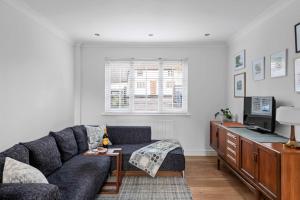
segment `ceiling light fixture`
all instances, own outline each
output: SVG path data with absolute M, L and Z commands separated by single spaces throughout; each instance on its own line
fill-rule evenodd
M 151 33 L 147 35 L 150 37 L 153 37 L 155 35 Z
M 98 33 L 96 33 L 93 35 L 99 37 L 101 35 Z
M 209 33 L 204 34 L 205 37 L 208 37 L 212 34 Z

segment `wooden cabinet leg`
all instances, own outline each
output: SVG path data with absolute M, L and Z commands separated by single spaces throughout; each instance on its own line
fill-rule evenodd
M 221 159 L 217 158 L 217 169 L 220 170 L 220 160 Z

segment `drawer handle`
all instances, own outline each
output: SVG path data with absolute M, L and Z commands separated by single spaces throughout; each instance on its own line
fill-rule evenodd
M 231 145 L 235 148 L 236 148 L 236 144 L 229 140 L 227 140 L 227 143 Z
M 236 159 L 231 156 L 227 154 L 227 157 L 233 161 L 235 163 L 236 163 Z
M 227 131 L 227 136 L 228 136 L 236 140 L 237 138 L 238 137 L 234 135 L 228 132 Z
M 232 154 L 236 155 L 236 152 L 230 148 L 228 147 L 227 146 L 227 150 L 231 152 Z

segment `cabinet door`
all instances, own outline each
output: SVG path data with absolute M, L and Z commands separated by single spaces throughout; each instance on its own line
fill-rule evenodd
M 249 178 L 253 180 L 255 179 L 256 166 L 256 162 L 257 157 L 255 153 L 255 145 L 253 142 L 242 137 L 240 139 L 240 150 L 241 148 L 240 161 L 241 171 Z
M 262 146 L 258 145 L 257 146 L 257 170 L 256 177 L 257 181 L 261 188 L 271 195 L 274 199 L 281 196 L 280 195 L 280 154 L 276 152 Z
M 226 150 L 226 140 L 227 136 L 226 133 L 226 129 L 225 129 L 221 127 L 220 126 L 218 133 L 218 153 L 221 157 L 225 158 Z
M 218 125 L 213 122 L 211 122 L 210 127 L 210 143 L 211 147 L 217 151 L 218 149 Z

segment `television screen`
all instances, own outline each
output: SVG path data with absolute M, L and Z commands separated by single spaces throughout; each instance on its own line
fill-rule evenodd
M 275 129 L 276 109 L 276 105 L 275 98 L 273 97 L 259 97 L 255 96 L 257 97 L 245 97 L 244 100 L 244 124 L 248 126 L 247 128 L 256 130 L 262 132 L 268 132 L 273 133 Z

